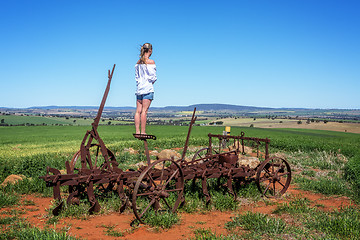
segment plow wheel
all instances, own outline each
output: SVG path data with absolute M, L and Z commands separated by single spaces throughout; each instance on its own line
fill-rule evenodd
M 165 211 L 174 213 L 183 200 L 184 182 L 184 176 L 181 168 L 175 161 L 168 159 L 163 160 L 158 160 L 149 165 L 140 175 L 135 185 L 132 197 L 132 205 L 133 211 L 137 219 L 143 224 L 146 217 L 151 211 L 155 211 L 155 213 L 160 213 Z
M 115 182 L 110 182 L 102 184 L 98 184 L 94 185 L 91 181 L 86 185 L 69 185 L 69 195 L 67 199 L 67 204 L 73 204 L 78 205 L 80 201 L 80 198 L 84 197 L 85 194 L 87 194 L 91 205 L 89 212 L 97 212 L 100 210 L 100 206 L 95 196 L 99 195 L 103 195 L 114 190 L 114 186 Z M 88 161 L 85 168 L 99 173 L 102 170 L 108 171 L 112 169 L 114 162 L 117 165 L 115 157 L 113 153 L 109 149 L 105 149 L 107 153 L 109 162 L 106 162 L 102 153 L 100 144 L 91 144 L 86 157 L 90 160 L 91 164 L 90 165 Z M 74 154 L 74 156 L 70 162 L 66 161 L 66 166 L 67 174 L 73 174 L 75 170 L 83 169 L 80 163 L 81 157 L 81 149 Z
M 199 150 L 194 154 L 194 155 L 192 159 L 193 162 L 194 160 L 207 157 L 209 155 L 213 155 L 218 154 L 213 148 L 211 153 L 209 150 L 209 148 L 203 148 Z
M 261 163 L 257 170 L 256 179 L 256 183 L 259 190 L 263 196 L 270 198 L 275 198 L 279 197 L 284 194 L 287 190 L 290 184 L 291 180 L 291 170 L 289 165 L 287 161 L 281 158 L 277 157 L 273 157 L 268 159 Z
M 91 144 L 89 151 L 93 169 L 97 168 L 101 168 L 104 167 L 104 158 L 101 151 L 100 146 L 99 144 Z M 70 167 L 72 171 L 75 169 L 75 166 L 77 162 L 81 157 L 81 150 L 79 150 L 79 151 L 75 153 L 70 163 Z M 106 148 L 107 153 L 109 157 L 109 161 L 111 162 L 116 161 L 114 154 L 108 149 Z M 105 170 L 107 170 L 108 166 L 106 166 Z M 91 169 L 89 165 L 89 169 Z
M 116 160 L 114 155 L 110 150 L 106 148 L 107 153 L 109 158 L 109 164 L 105 166 L 105 164 L 104 166 L 105 160 L 102 154 L 99 144 L 91 144 L 89 151 L 92 165 L 90 168 L 89 164 L 86 166 L 90 169 L 99 169 L 108 170 L 110 163 L 112 164 L 117 161 Z M 81 155 L 81 150 L 79 150 L 79 151 L 75 153 L 69 165 L 70 169 L 69 170 L 73 173 L 74 170 L 77 162 L 79 161 L 80 163 Z

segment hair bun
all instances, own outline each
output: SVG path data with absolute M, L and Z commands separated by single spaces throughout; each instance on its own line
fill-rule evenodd
M 149 43 L 145 43 L 143 46 L 144 49 L 149 49 L 150 48 L 150 44 Z

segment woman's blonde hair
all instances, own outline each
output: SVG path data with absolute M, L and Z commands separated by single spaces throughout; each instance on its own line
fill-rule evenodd
M 150 43 L 146 43 L 141 47 L 140 54 L 140 64 L 146 64 L 145 53 L 147 53 L 151 48 L 152 50 L 152 45 Z

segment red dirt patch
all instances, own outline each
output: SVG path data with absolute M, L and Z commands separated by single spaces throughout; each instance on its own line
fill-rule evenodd
M 209 229 L 217 234 L 227 234 L 227 230 L 224 227 L 225 223 L 231 221 L 231 217 L 243 213 L 247 211 L 264 213 L 270 215 L 277 205 L 288 201 L 288 199 L 269 200 L 275 204 L 267 204 L 263 201 L 242 206 L 236 211 L 226 212 L 214 211 L 203 213 L 192 213 L 194 214 L 181 213 L 181 222 L 170 229 L 157 231 L 158 230 L 145 225 L 135 228 L 129 226 L 134 217 L 131 211 L 125 214 L 113 213 L 105 215 L 94 215 L 85 220 L 67 218 L 61 220 L 55 225 L 57 229 L 67 228 L 69 235 L 91 240 L 106 239 L 142 239 L 146 240 L 151 239 L 186 239 L 194 236 L 194 230 L 201 228 Z M 37 227 L 42 228 L 46 225 L 46 209 L 50 207 L 52 198 L 43 198 L 32 195 L 22 195 L 22 201 L 26 200 L 34 202 L 35 205 L 25 205 L 1 209 L 0 216 L 5 216 L 7 210 L 14 209 L 20 210 L 24 212 L 21 216 L 26 218 L 32 225 Z M 310 200 L 312 206 L 318 207 L 325 211 L 329 211 L 343 207 L 349 206 L 354 204 L 346 197 L 327 196 L 310 192 L 299 190 L 292 185 L 287 191 L 287 195 L 294 197 L 305 197 Z M 114 237 L 106 235 L 106 229 L 113 226 L 113 230 L 123 233 L 124 237 Z

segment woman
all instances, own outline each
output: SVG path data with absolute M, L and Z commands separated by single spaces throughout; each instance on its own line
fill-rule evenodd
M 135 122 L 136 134 L 146 134 L 145 128 L 146 128 L 147 113 L 151 103 L 154 97 L 154 90 L 153 85 L 157 79 L 156 72 L 156 66 L 154 60 L 149 59 L 152 54 L 152 45 L 149 43 L 145 43 L 141 48 L 140 54 L 140 58 L 135 66 L 135 78 L 137 86 L 136 95 L 137 100 L 136 103 Z M 139 129 L 141 124 L 141 130 Z

